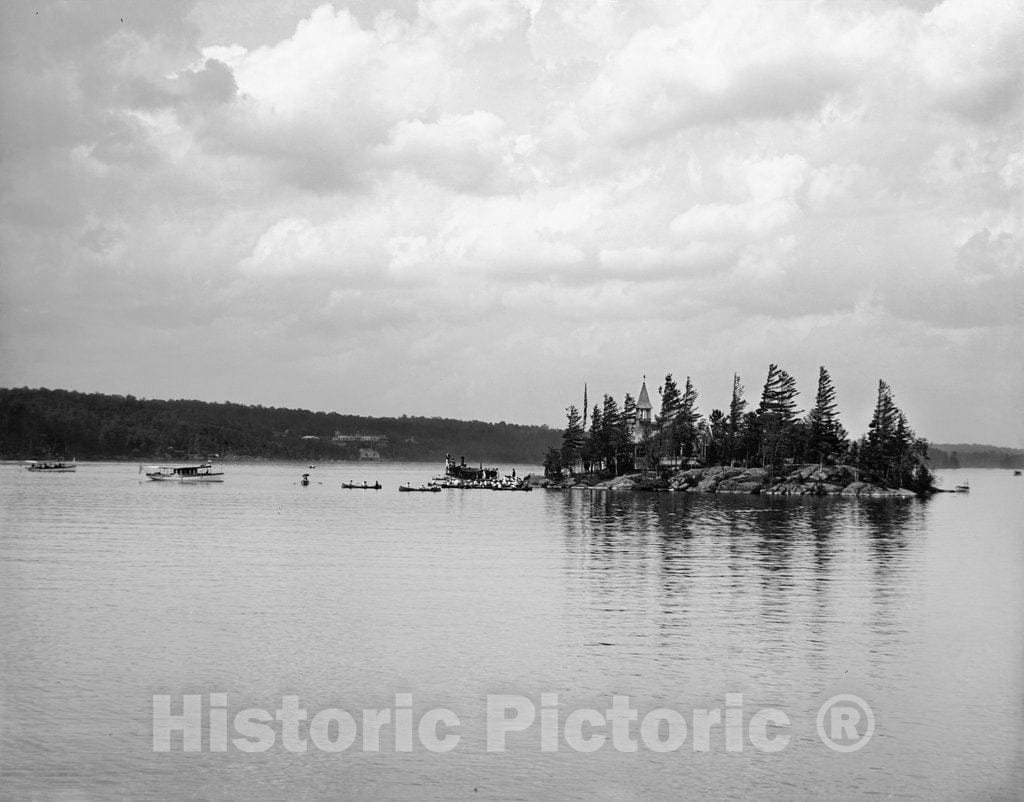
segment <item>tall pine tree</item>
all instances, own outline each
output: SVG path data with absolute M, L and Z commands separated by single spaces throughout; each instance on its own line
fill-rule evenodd
M 603 459 L 603 447 L 604 427 L 601 406 L 594 404 L 590 418 L 591 423 L 589 433 L 586 439 L 583 450 L 583 459 L 584 469 L 588 472 L 599 466 Z
M 818 386 L 814 406 L 808 414 L 806 424 L 808 445 L 806 458 L 815 461 L 824 462 L 832 460 L 845 452 L 847 444 L 847 433 L 838 418 L 835 389 L 827 369 L 823 365 L 819 369 Z
M 867 436 L 863 439 L 860 449 L 861 464 L 872 471 L 888 485 L 922 491 L 930 489 L 935 481 L 926 464 L 928 457 L 928 444 L 926 440 L 918 438 L 910 426 L 906 416 L 896 405 L 891 389 L 887 383 L 880 379 L 875 409 L 869 427 Z
M 780 464 L 791 455 L 792 434 L 799 412 L 796 407 L 796 397 L 798 393 L 794 378 L 775 364 L 770 364 L 757 415 L 761 419 L 762 439 L 761 447 L 762 465 L 773 466 Z
M 575 405 L 570 405 L 567 409 L 567 426 L 563 434 L 561 453 L 561 464 L 572 473 L 581 456 L 584 442 L 584 432 L 581 422 L 581 415 Z
M 622 449 L 621 463 L 618 470 L 632 470 L 634 466 L 635 448 L 635 430 L 637 418 L 636 402 L 630 393 L 626 393 L 621 414 L 618 440 Z
M 602 455 L 606 466 L 614 475 L 618 474 L 619 463 L 625 448 L 622 438 L 623 432 L 622 423 L 623 415 L 613 397 L 606 394 L 603 398 L 602 413 Z
M 661 399 L 661 409 L 656 421 L 661 455 L 673 459 L 678 455 L 678 441 L 676 435 L 675 419 L 678 414 L 682 404 L 682 397 L 671 373 L 665 376 L 664 386 L 658 388 Z
M 700 415 L 696 408 L 697 392 L 694 388 L 689 376 L 687 376 L 684 390 L 681 397 L 679 411 L 674 420 L 677 441 L 679 442 L 681 455 L 687 459 L 692 458 L 695 454 L 697 443 Z
M 744 388 L 738 374 L 734 373 L 732 393 L 729 410 L 726 420 L 725 449 L 725 459 L 730 462 L 739 459 L 747 459 L 742 447 L 744 416 L 744 411 L 747 405 L 744 395 Z

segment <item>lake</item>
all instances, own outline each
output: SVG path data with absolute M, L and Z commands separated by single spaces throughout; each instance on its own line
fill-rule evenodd
M 0 788 L 11 799 L 203 798 L 566 799 L 903 797 L 907 798 L 1019 798 L 1024 782 L 1024 479 L 1006 471 L 960 470 L 941 476 L 947 488 L 968 477 L 972 492 L 907 501 L 562 491 L 398 493 L 398 483 L 427 481 L 439 465 L 329 463 L 310 470 L 312 485 L 298 485 L 304 464 L 228 463 L 224 484 L 190 486 L 144 481 L 135 463 L 83 463 L 75 474 L 35 475 L 11 463 L 0 465 Z M 381 481 L 382 491 L 342 490 L 341 481 Z

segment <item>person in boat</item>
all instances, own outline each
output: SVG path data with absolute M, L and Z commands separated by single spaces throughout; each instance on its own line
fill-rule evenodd
M 363 480 L 362 484 L 363 488 L 367 488 L 368 486 L 366 480 Z
M 381 489 L 381 485 L 380 485 L 379 481 L 375 480 L 374 489 L 378 490 Z

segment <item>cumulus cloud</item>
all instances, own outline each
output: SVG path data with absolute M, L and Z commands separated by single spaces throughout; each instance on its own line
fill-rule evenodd
M 794 2 L 738 6 L 723 0 L 665 3 L 436 0 L 252 7 L 241 22 L 215 0 L 195 4 L 43 4 L 38 16 L 16 3 L 0 8 L 3 169 L 0 184 L 4 372 L 13 382 L 393 413 L 454 414 L 556 423 L 574 375 L 633 387 L 636 371 L 690 373 L 713 388 L 734 369 L 757 375 L 768 360 L 788 364 L 795 374 L 841 358 L 852 379 L 885 370 L 924 419 L 914 424 L 927 435 L 976 440 L 1024 436 L 1012 410 L 997 404 L 985 371 L 1007 373 L 997 388 L 1024 387 L 1018 343 L 1022 293 L 1021 7 L 1010 0 L 848 4 Z M 970 377 L 953 404 L 928 405 L 936 388 L 928 373 Z M 383 364 L 404 390 L 377 393 Z M 73 339 L 45 324 L 55 316 L 76 326 Z M 535 377 L 529 393 L 507 389 L 523 376 Z M 128 349 L 125 335 L 149 347 Z
M 390 131 L 387 143 L 378 147 L 376 154 L 383 164 L 417 173 L 452 189 L 470 192 L 493 192 L 513 189 L 512 167 L 515 156 L 515 145 L 508 133 L 504 121 L 496 115 L 481 110 L 467 115 L 448 115 L 431 124 L 418 119 L 400 121 Z

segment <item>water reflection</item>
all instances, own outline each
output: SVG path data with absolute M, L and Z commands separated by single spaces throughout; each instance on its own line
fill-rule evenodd
M 813 664 L 843 640 L 866 635 L 884 640 L 880 648 L 888 648 L 900 632 L 901 609 L 906 595 L 905 574 L 924 535 L 928 506 L 917 500 L 865 500 L 575 491 L 549 495 L 548 505 L 560 515 L 564 529 L 566 570 L 572 576 L 578 607 L 601 617 L 590 624 L 595 642 L 610 643 L 627 632 L 633 637 L 656 634 L 661 647 L 678 646 L 679 642 L 712 644 L 720 656 L 755 646 L 794 652 Z

